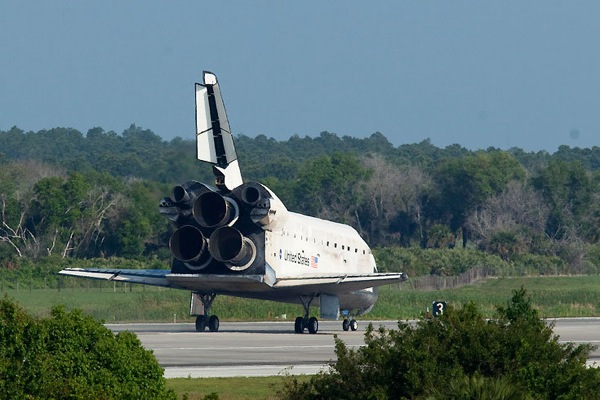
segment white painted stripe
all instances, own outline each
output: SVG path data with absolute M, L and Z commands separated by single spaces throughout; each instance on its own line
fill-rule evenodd
M 220 377 L 255 377 L 285 375 L 312 375 L 316 374 L 320 371 L 326 369 L 329 365 L 319 364 L 287 366 L 277 365 L 252 365 L 236 366 L 232 367 L 228 366 L 194 367 L 165 367 L 164 378 L 197 378 Z
M 309 346 L 238 346 L 216 347 L 166 347 L 154 348 L 160 350 L 224 350 L 232 350 L 236 349 L 249 350 L 255 350 L 276 349 L 292 349 L 307 348 L 305 349 L 322 348 L 331 349 L 333 345 L 313 345 Z M 355 346 L 353 346 L 347 346 L 351 348 Z

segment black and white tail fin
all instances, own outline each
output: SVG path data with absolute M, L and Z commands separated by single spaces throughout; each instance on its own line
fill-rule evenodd
M 217 185 L 232 190 L 243 183 L 237 159 L 234 143 L 217 79 L 213 73 L 204 70 L 204 84 L 195 84 L 196 98 L 196 121 L 197 155 L 198 160 L 213 164 L 213 170 L 217 179 Z

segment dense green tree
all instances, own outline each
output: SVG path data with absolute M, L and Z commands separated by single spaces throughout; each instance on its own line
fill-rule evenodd
M 5 297 L 0 303 L 0 392 L 4 398 L 26 399 L 175 399 L 175 394 L 166 388 L 163 370 L 149 350 L 145 350 L 135 335 L 130 332 L 113 333 L 98 322 L 78 311 L 67 312 L 61 308 L 53 308 L 51 318 L 38 320 L 31 317 L 22 309 Z
M 11 160 L 17 160 L 27 158 L 25 155 L 28 148 L 25 143 L 26 137 L 24 131 L 15 126 L 14 126 L 8 131 L 0 131 L 0 153 L 2 156 L 3 162 L 8 162 Z
M 532 178 L 532 186 L 541 193 L 550 208 L 550 214 L 545 231 L 550 237 L 561 239 L 570 234 L 577 229 L 578 223 L 584 219 L 589 208 L 593 190 L 592 182 L 586 172 L 578 162 L 567 163 L 563 161 L 556 160 L 550 162 L 548 166 Z
M 596 171 L 600 170 L 600 146 L 594 146 L 591 148 L 581 148 L 577 147 L 573 148 L 562 144 L 554 155 L 554 158 L 568 163 L 577 162 L 585 168 L 589 170 Z
M 167 144 L 165 149 L 161 154 L 163 161 L 157 164 L 157 167 L 153 169 L 153 173 L 146 178 L 156 181 L 167 183 L 171 185 L 177 185 L 188 180 L 195 180 L 203 182 L 210 182 L 214 180 L 214 177 L 209 166 L 198 161 L 196 157 L 196 145 L 194 141 L 190 140 L 184 140 L 180 138 L 175 138 Z
M 168 238 L 170 233 L 168 221 L 158 213 L 158 202 L 167 192 L 167 186 L 144 180 L 131 180 L 124 183 L 124 189 L 119 193 L 118 206 L 113 209 L 104 222 L 103 229 L 103 239 L 101 245 L 97 247 L 96 255 L 105 256 L 121 256 L 132 257 L 147 256 L 152 254 L 156 255 L 160 248 L 167 248 Z
M 440 222 L 448 224 L 451 231 L 457 233 L 461 230 L 462 234 L 463 245 L 466 245 L 468 237 L 468 230 L 466 226 L 467 217 L 475 208 L 491 196 L 502 192 L 511 180 L 519 180 L 524 178 L 525 172 L 518 161 L 505 152 L 494 151 L 490 153 L 480 152 L 474 155 L 461 158 L 451 158 L 441 163 L 436 169 L 433 177 L 437 185 L 434 199 L 431 203 L 430 214 Z
M 394 153 L 393 158 L 393 163 L 400 165 L 417 165 L 423 167 L 430 167 L 433 163 L 441 158 L 442 152 L 444 151 L 433 145 L 429 139 L 428 139 L 416 144 L 403 144 L 398 147 Z
M 591 177 L 592 192 L 590 196 L 589 204 L 584 217 L 582 219 L 578 230 L 583 238 L 589 243 L 600 243 L 600 170 L 593 173 Z
M 69 207 L 68 201 L 63 190 L 64 180 L 60 177 L 55 176 L 53 177 L 44 178 L 37 182 L 34 188 L 35 200 L 35 218 L 36 231 L 40 232 L 46 229 L 56 228 L 61 225 L 64 215 Z
M 352 153 L 336 153 L 331 156 L 323 156 L 310 159 L 299 173 L 295 183 L 294 196 L 294 201 L 291 208 L 310 215 L 346 223 L 357 221 L 356 213 L 357 207 L 361 202 L 361 194 L 360 185 L 364 183 L 368 177 L 369 172 Z
M 49 255 L 55 249 L 60 250 L 64 256 L 70 253 L 88 255 L 90 243 L 98 233 L 108 210 L 117 204 L 110 197 L 105 188 L 97 186 L 92 186 L 86 177 L 79 173 L 73 173 L 66 179 L 57 176 L 40 179 L 35 185 L 33 191 L 36 196 L 32 199 L 31 232 L 36 238 L 36 242 L 44 246 Z

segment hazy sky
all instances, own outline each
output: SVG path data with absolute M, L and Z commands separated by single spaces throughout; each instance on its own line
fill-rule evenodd
M 493 147 L 555 151 L 559 145 L 586 147 L 600 146 L 600 2 L 594 1 L 324 1 L 281 2 L 271 1 L 6 1 L 0 2 L 0 130 L 6 130 L 15 125 L 27 131 L 69 126 L 84 132 L 97 126 L 120 133 L 132 123 L 154 132 L 168 140 L 176 136 L 194 138 L 194 82 L 201 80 L 204 69 L 217 73 L 233 132 L 255 137 L 258 133 L 284 141 L 294 134 L 316 136 L 322 131 L 364 138 L 379 130 L 396 146 L 428 139 L 441 148 L 454 143 L 473 149 Z

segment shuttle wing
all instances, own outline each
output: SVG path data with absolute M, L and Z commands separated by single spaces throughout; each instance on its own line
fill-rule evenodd
M 278 289 L 288 289 L 296 291 L 303 291 L 315 293 L 334 293 L 355 291 L 388 284 L 400 283 L 407 280 L 407 275 L 403 273 L 375 273 L 373 274 L 341 275 L 296 277 L 278 279 L 273 286 Z
M 170 288 L 221 293 L 227 293 L 235 296 L 237 292 L 244 293 L 269 289 L 272 285 L 269 279 L 262 275 L 226 275 L 212 274 L 208 275 L 196 274 L 174 274 L 169 270 L 148 270 L 126 269 L 93 269 L 67 268 L 59 271 L 59 275 L 72 276 L 91 279 L 150 285 Z
M 212 275 L 190 274 L 172 274 L 170 270 L 103 269 L 66 268 L 60 271 L 59 274 L 93 279 L 167 287 L 230 293 L 234 295 L 236 289 L 241 291 L 254 290 L 263 291 L 272 289 L 278 292 L 302 293 L 306 294 L 319 293 L 336 293 L 353 291 L 405 281 L 408 277 L 403 273 L 388 273 L 297 277 L 271 280 L 269 276 L 253 275 Z
M 166 278 L 166 275 L 170 273 L 170 270 L 143 270 L 125 269 L 121 270 L 117 269 L 93 269 L 71 268 L 67 268 L 59 271 L 60 275 L 72 276 L 93 279 L 113 281 L 129 283 L 145 284 L 154 286 L 171 287 L 171 285 Z

